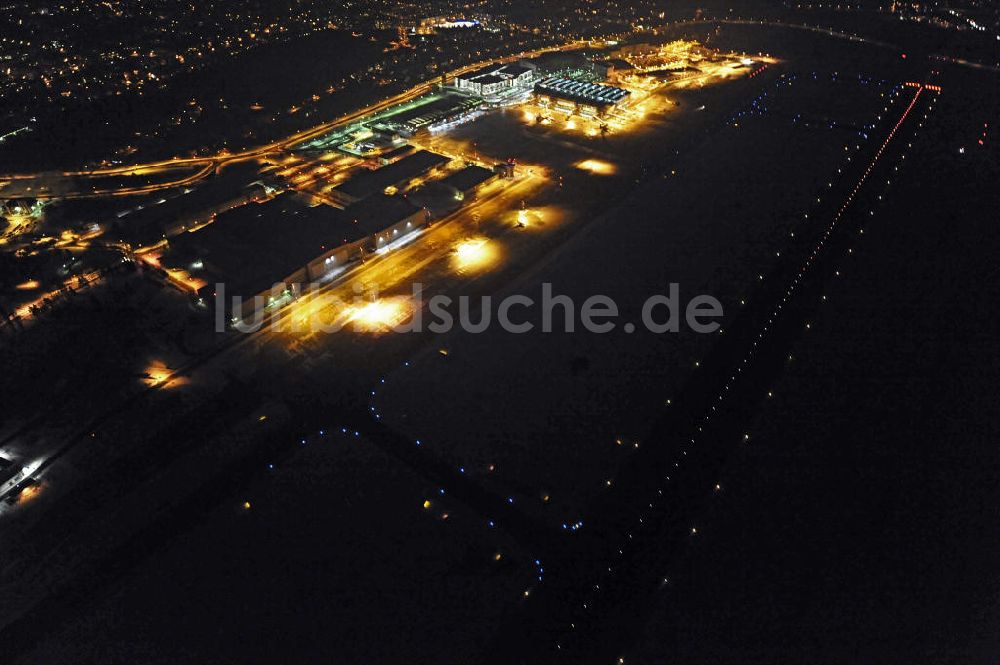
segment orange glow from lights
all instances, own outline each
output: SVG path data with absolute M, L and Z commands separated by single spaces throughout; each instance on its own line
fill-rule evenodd
M 411 314 L 411 306 L 404 298 L 383 298 L 366 304 L 348 307 L 347 316 L 348 321 L 355 324 L 356 329 L 366 332 L 383 332 L 403 322 Z
M 146 367 L 142 377 L 144 383 L 151 387 L 176 387 L 185 383 L 186 379 L 174 375 L 174 370 L 167 366 L 165 362 L 158 360 L 154 360 Z
M 23 489 L 18 496 L 18 503 L 30 501 L 38 496 L 41 491 L 41 485 L 37 484 L 31 484 Z
M 580 169 L 596 175 L 610 175 L 616 172 L 616 167 L 611 163 L 596 159 L 587 159 L 575 164 L 576 167 Z
M 494 262 L 496 258 L 496 251 L 491 243 L 485 238 L 472 238 L 460 242 L 455 248 L 454 261 L 456 269 L 460 271 L 469 269 L 482 267 Z

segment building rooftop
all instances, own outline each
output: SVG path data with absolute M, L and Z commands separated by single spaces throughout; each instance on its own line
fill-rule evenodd
M 225 282 L 229 292 L 235 295 L 252 295 L 264 291 L 275 282 L 286 278 L 329 249 L 364 238 L 369 232 L 350 221 L 343 211 L 326 205 L 310 206 L 296 192 L 286 192 L 264 203 L 249 203 L 219 214 L 214 222 L 195 231 L 181 234 L 170 242 L 170 255 L 164 257 L 165 265 L 176 265 L 180 262 L 200 259 L 213 280 Z
M 381 154 L 379 158 L 384 160 L 391 161 L 409 154 L 415 151 L 416 149 L 412 144 L 405 144 Z
M 375 170 L 358 170 L 349 180 L 334 188 L 339 192 L 356 199 L 361 199 L 377 193 L 383 192 L 387 187 L 394 186 L 421 175 L 437 167 L 449 162 L 451 158 L 424 150 L 420 150 L 395 162 Z
M 467 80 L 473 80 L 486 75 L 495 74 L 506 67 L 501 63 L 493 63 L 467 73 L 457 76 L 456 79 Z
M 251 193 L 247 189 L 256 176 L 259 168 L 256 164 L 238 164 L 194 187 L 184 189 L 181 193 L 159 199 L 137 210 L 129 210 L 117 216 L 116 223 L 119 239 L 139 246 L 151 244 L 162 239 L 165 232 L 179 221 L 206 217 L 221 206 L 244 199 Z
M 492 83 L 505 80 L 519 76 L 529 71 L 533 71 L 533 67 L 520 63 L 511 63 L 507 64 L 499 63 L 494 63 L 456 77 L 456 80 L 473 81 L 482 84 Z
M 183 233 L 171 240 L 168 252 L 161 259 L 164 266 L 189 269 L 193 262 L 201 260 L 204 272 L 198 276 L 210 283 L 223 282 L 229 294 L 247 296 L 262 293 L 278 281 L 285 279 L 328 251 L 376 235 L 385 229 L 421 211 L 419 207 L 402 197 L 379 194 L 369 197 L 342 210 L 326 205 L 310 206 L 307 198 L 295 192 L 287 192 L 263 203 L 249 203 L 219 214 L 213 222 L 193 232 Z
M 394 115 L 384 123 L 393 127 L 398 131 L 414 133 L 425 126 L 469 111 L 479 106 L 480 100 L 457 95 L 447 94 L 432 102 L 418 105 L 406 111 Z
M 498 83 L 507 80 L 506 77 L 502 76 L 498 74 L 487 74 L 480 77 L 477 77 L 476 81 L 481 84 L 486 85 L 494 83 Z
M 442 184 L 453 187 L 461 192 L 466 192 L 483 183 L 493 178 L 496 174 L 492 170 L 482 167 L 473 165 L 464 168 L 448 176 L 440 181 Z
M 558 78 L 552 77 L 539 82 L 535 87 L 536 91 L 556 97 L 598 106 L 606 106 L 619 103 L 630 95 L 629 91 L 612 86 L 576 81 L 569 79 Z
M 586 70 L 593 66 L 591 62 L 581 51 L 553 51 L 545 53 L 539 55 L 529 61 L 532 64 L 541 72 L 549 72 L 553 73 L 569 69 L 573 69 Z
M 596 64 L 602 64 L 611 67 L 616 70 L 623 71 L 630 70 L 634 68 L 632 64 L 625 60 L 616 58 L 597 62 Z
M 524 64 L 518 63 L 514 63 L 505 66 L 503 70 L 506 74 L 513 76 L 517 76 L 530 71 L 534 71 L 534 68 Z
M 350 206 L 342 212 L 348 220 L 362 235 L 375 235 L 390 226 L 419 212 L 421 208 L 402 196 L 389 196 L 382 194 L 376 194 Z

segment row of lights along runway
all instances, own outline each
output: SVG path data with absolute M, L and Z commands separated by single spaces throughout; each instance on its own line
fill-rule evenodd
M 456 250 L 455 260 L 461 264 L 478 263 L 488 241 L 484 238 L 474 238 L 461 243 Z M 374 303 L 372 309 L 379 309 L 369 316 L 368 310 L 363 307 L 353 314 L 361 324 L 370 322 L 373 329 L 385 325 L 378 302 Z M 583 528 L 584 524 L 583 520 L 578 518 L 570 518 L 560 524 L 563 531 L 575 532 Z M 378 385 L 369 394 L 369 411 L 372 418 L 380 422 L 382 417 L 375 402 Z M 360 438 L 360 432 L 354 429 L 338 428 L 342 435 L 347 437 Z M 539 559 L 534 559 L 537 581 L 542 582 L 544 570 Z M 485 526 L 490 529 L 496 528 L 497 524 L 494 519 L 486 519 Z M 508 495 L 505 500 L 508 505 L 514 505 L 516 500 L 514 495 Z M 424 499 L 423 507 L 428 510 L 433 504 L 430 499 Z M 550 495 L 544 494 L 540 500 L 547 505 L 551 499 Z M 460 475 L 466 475 L 466 466 L 458 466 L 457 470 Z M 495 472 L 497 467 L 491 463 L 488 467 L 489 474 Z M 420 438 L 413 440 L 414 445 L 419 447 L 423 444 Z M 438 496 L 445 496 L 445 488 L 438 488 Z M 318 433 L 321 438 L 327 436 L 327 430 L 322 430 Z M 406 360 L 400 368 L 408 368 L 411 363 Z M 723 124 L 728 124 L 734 120 L 735 115 L 726 120 Z M 308 440 L 304 438 L 300 440 L 300 445 L 307 445 Z M 379 381 L 379 386 L 384 385 L 386 380 L 383 376 Z M 245 501 L 243 506 L 249 510 L 251 502 Z M 617 438 L 616 445 L 623 445 L 622 439 Z M 524 591 L 525 596 L 530 595 L 531 587 Z M 272 472 L 275 467 L 270 463 L 267 468 Z M 611 486 L 611 479 L 605 481 L 606 486 Z M 631 447 L 638 448 L 638 442 L 634 442 Z M 442 513 L 441 517 L 447 520 L 447 513 Z
M 763 103 L 769 94 L 765 91 L 744 108 L 726 119 L 722 124 L 738 127 L 740 118 L 746 115 L 765 114 L 767 110 Z M 382 415 L 376 402 L 379 388 L 385 384 L 384 376 L 369 394 L 369 407 L 370 416 L 377 421 L 381 421 Z M 561 523 L 562 531 L 575 532 L 583 528 L 585 520 L 572 516 Z M 784 73 L 775 82 L 776 87 L 792 85 L 798 75 Z M 858 82 L 863 85 L 874 84 L 884 86 L 889 82 L 862 75 L 858 75 Z M 535 563 L 537 570 L 537 580 L 542 582 L 544 569 L 536 558 Z M 485 523 L 487 528 L 494 529 L 497 525 L 497 521 L 488 518 Z M 858 134 L 864 138 L 868 137 L 864 132 L 874 127 L 875 123 L 866 126 Z M 891 99 L 895 98 L 902 86 L 897 86 L 891 90 Z M 505 500 L 510 506 L 515 503 L 515 496 L 509 494 Z M 460 465 L 456 469 L 460 475 L 466 475 L 466 466 Z M 613 484 L 613 478 L 602 481 L 603 486 L 610 488 Z M 552 498 L 546 493 L 542 498 L 542 502 L 547 504 Z M 497 465 L 489 464 L 488 469 L 489 473 L 494 473 Z M 424 443 L 418 438 L 413 440 L 414 445 L 418 447 Z M 615 440 L 617 447 L 625 444 L 620 437 Z M 639 448 L 639 442 L 630 443 L 629 448 Z M 816 72 L 811 72 L 812 79 L 818 79 L 820 75 Z M 833 72 L 830 76 L 831 80 L 838 80 L 838 75 Z M 530 587 L 523 592 L 525 596 L 530 595 L 532 589 Z M 403 363 L 402 368 L 408 368 L 411 364 L 407 361 Z M 440 488 L 439 492 L 443 496 L 444 490 Z M 675 462 L 675 467 L 679 467 L 679 462 Z M 687 456 L 687 451 L 683 451 L 683 455 Z M 640 517 L 639 524 L 644 520 Z M 650 504 L 651 509 L 656 504 Z
M 472 257 L 478 257 L 486 240 L 482 238 L 475 238 L 459 245 L 456 251 L 456 260 L 460 262 L 475 261 Z M 376 387 L 369 391 L 369 414 L 375 421 L 381 421 L 382 415 L 376 402 L 379 388 L 387 382 L 383 376 Z M 584 520 L 578 517 L 570 517 L 561 522 L 561 529 L 569 533 L 577 532 L 584 527 Z M 535 569 L 535 579 L 538 583 L 544 580 L 544 567 L 538 558 L 533 559 Z M 497 523 L 495 519 L 487 518 L 484 525 L 489 529 L 496 529 Z M 512 494 L 505 497 L 505 502 L 513 507 L 517 498 Z M 546 505 L 551 501 L 551 497 L 547 492 L 541 495 L 541 502 Z M 459 465 L 456 469 L 461 476 L 467 474 L 465 465 Z M 425 499 L 422 506 L 426 509 L 432 508 L 433 502 L 429 499 Z M 486 471 L 491 474 L 497 471 L 496 464 L 489 464 Z M 417 447 L 423 446 L 423 441 L 419 438 L 415 438 L 412 443 Z M 528 587 L 523 592 L 524 597 L 530 596 L 533 587 Z M 410 368 L 410 361 L 405 361 L 399 369 Z M 735 115 L 723 121 L 722 125 L 732 123 Z M 622 446 L 625 442 L 620 438 L 616 438 L 615 442 L 617 446 Z M 611 479 L 603 481 L 604 486 L 609 487 L 614 483 Z M 439 487 L 438 492 L 440 496 L 445 496 L 445 489 Z M 639 442 L 633 442 L 630 447 L 636 450 L 639 446 Z M 442 355 L 447 355 L 446 351 L 442 350 Z M 760 102 L 759 97 L 754 103 Z
M 789 285 L 784 296 L 773 312 L 771 317 L 758 335 L 758 339 L 763 340 L 775 318 L 793 294 L 815 258 L 824 247 L 826 241 L 844 214 L 852 203 L 875 166 L 882 156 L 892 140 L 915 106 L 924 90 L 940 90 L 927 86 L 920 86 L 903 113 L 896 123 L 857 183 L 810 254 L 794 279 Z M 739 366 L 717 398 L 721 403 L 735 378 L 744 370 Z M 345 428 L 339 428 L 340 436 L 348 438 L 360 438 L 360 433 L 356 430 L 349 430 Z M 540 560 L 534 558 L 534 565 L 539 583 L 543 580 L 544 568 Z M 371 395 L 373 402 L 370 408 L 373 416 L 377 420 L 382 419 L 373 401 L 378 391 L 372 390 Z M 570 524 L 563 524 L 563 528 L 571 531 L 575 531 L 583 526 L 582 519 Z M 743 360 L 744 365 L 753 359 L 758 342 L 753 342 L 753 349 Z M 703 417 L 703 421 L 707 425 L 716 409 L 714 405 L 710 412 Z M 647 516 L 644 514 L 639 517 L 635 529 L 641 529 Z M 496 527 L 495 521 L 489 519 L 485 525 L 491 529 Z M 656 507 L 657 496 L 654 496 L 648 507 L 652 509 Z M 423 503 L 424 508 L 430 508 L 432 504 L 431 499 L 425 499 Z M 674 463 L 674 468 L 679 468 L 682 459 L 678 458 Z M 507 496 L 507 502 L 512 505 L 515 500 L 513 496 Z M 697 527 L 691 527 L 691 536 L 698 534 Z M 600 584 L 595 584 L 594 589 L 595 594 L 600 592 Z M 324 430 L 320 430 L 319 437 L 326 437 L 328 433 Z M 696 445 L 697 437 L 693 437 L 689 440 L 691 445 Z M 627 540 L 619 551 L 619 556 L 623 555 L 623 551 L 627 544 Z M 716 492 L 721 491 L 721 485 L 717 484 L 713 487 Z M 459 474 L 465 474 L 465 467 L 458 467 Z M 445 496 L 444 488 L 439 488 L 438 495 Z M 247 500 L 244 504 L 244 508 L 249 509 L 251 504 Z M 531 588 L 524 590 L 525 597 L 530 594 Z M 420 446 L 422 442 L 418 439 L 414 441 L 416 446 Z M 670 483 L 670 476 L 666 475 L 663 480 Z M 300 445 L 306 445 L 307 440 L 302 438 Z M 744 441 L 749 441 L 749 434 L 744 435 Z M 687 450 L 682 450 L 682 457 L 687 455 Z M 274 464 L 269 464 L 269 470 L 274 470 Z M 767 397 L 772 397 L 773 393 L 768 390 Z M 499 560 L 501 556 L 498 551 L 495 559 Z M 629 540 L 633 537 L 630 531 L 627 535 Z M 386 379 L 382 378 L 379 384 L 384 384 Z M 613 574 L 613 569 L 609 567 L 608 572 Z M 662 496 L 662 487 L 657 494 Z M 409 367 L 408 360 L 403 367 Z M 584 603 L 583 608 L 587 608 L 588 604 Z M 923 127 L 923 120 L 918 124 Z M 610 486 L 611 480 L 605 482 Z M 874 215 L 874 211 L 870 211 L 870 215 Z M 848 254 L 853 251 L 849 247 Z M 929 109 L 934 109 L 932 103 Z M 851 156 L 846 159 L 851 162 Z M 892 180 L 886 180 L 888 185 Z M 810 328 L 808 322 L 805 328 Z M 561 648 L 557 642 L 556 648 Z M 621 444 L 620 438 L 616 443 Z M 845 152 L 849 149 L 845 145 Z M 905 152 L 901 158 L 905 159 Z M 924 119 L 928 118 L 925 112 Z M 823 295 L 822 300 L 827 300 Z M 698 430 L 703 430 L 699 425 Z M 841 274 L 837 271 L 837 277 Z M 667 405 L 671 404 L 668 399 Z M 668 582 L 665 577 L 664 583 Z M 884 111 L 888 110 L 887 106 Z
M 724 400 L 737 377 L 755 357 L 757 349 L 771 329 L 775 319 L 793 295 L 815 260 L 823 249 L 830 235 L 840 221 L 900 128 L 909 116 L 926 87 L 921 85 L 916 92 L 850 193 L 803 263 L 798 272 L 786 289 L 781 301 L 777 304 L 746 355 L 716 397 L 717 404 L 712 406 L 709 412 L 701 417 L 702 424 L 697 427 L 697 433 L 689 439 L 689 447 L 697 444 L 699 434 L 711 421 L 718 408 Z M 601 591 L 601 583 L 594 583 L 588 601 L 581 604 L 581 611 L 588 611 Z M 633 538 L 633 531 L 627 531 L 626 537 L 618 551 L 618 558 L 623 558 L 629 543 Z M 648 504 L 649 511 L 655 509 L 663 494 L 663 487 L 659 487 Z M 643 512 L 632 527 L 636 531 L 643 529 L 649 516 L 649 512 Z M 673 461 L 673 468 L 677 470 L 688 453 L 687 447 L 681 451 L 681 456 Z M 929 114 L 925 113 L 913 135 L 916 136 Z M 722 491 L 722 485 L 716 482 L 711 491 L 716 494 Z M 699 534 L 698 526 L 691 526 L 689 534 L 693 537 Z M 670 577 L 664 576 L 661 582 L 661 587 L 667 587 Z M 751 436 L 747 433 L 741 438 L 744 443 L 749 442 Z M 662 480 L 667 483 L 671 483 L 671 475 L 667 474 Z M 614 567 L 607 567 L 608 576 L 614 575 Z M 570 622 L 567 627 L 571 630 L 576 630 L 575 622 Z M 562 646 L 557 640 L 554 645 L 557 650 L 561 650 Z M 773 392 L 767 390 L 767 398 L 773 398 Z M 906 158 L 906 149 L 901 154 L 901 160 Z M 928 108 L 928 113 L 935 106 L 933 101 Z M 848 248 L 846 254 L 853 254 L 853 248 Z M 810 324 L 806 321 L 805 328 L 810 329 Z M 869 210 L 870 216 L 874 216 L 874 210 Z M 840 277 L 840 271 L 836 270 L 835 275 Z M 623 663 L 625 658 L 619 658 L 619 663 Z M 820 300 L 826 302 L 825 294 Z M 940 91 L 935 85 L 935 93 Z M 667 407 L 672 402 L 668 398 Z M 888 179 L 886 187 L 892 182 Z M 897 91 L 892 97 L 899 96 Z M 907 143 L 907 149 L 913 144 Z M 893 171 L 899 171 L 897 165 Z M 863 235 L 863 227 L 859 231 Z M 888 111 L 888 106 L 882 111 Z M 845 146 L 845 152 L 850 150 Z
M 758 335 L 758 340 L 753 342 L 752 347 L 716 398 L 719 403 L 723 402 L 732 384 L 748 363 L 754 359 L 758 345 L 769 331 L 774 320 L 781 312 L 784 306 L 790 299 L 818 255 L 823 249 L 828 238 L 851 204 L 892 140 L 915 106 L 918 100 L 927 87 L 921 86 L 917 90 L 910 102 L 852 190 L 826 229 L 792 281 L 788 286 L 782 299 L 777 305 L 768 321 Z M 725 122 L 738 128 L 738 118 L 748 114 L 767 112 L 761 109 L 759 102 L 767 95 L 765 93 L 752 102 L 748 109 L 736 113 Z M 386 379 L 381 377 L 375 389 L 371 389 L 369 408 L 371 417 L 379 422 L 382 417 L 375 402 L 379 387 L 384 386 Z M 360 439 L 362 434 L 358 430 L 341 427 L 332 431 L 343 439 Z M 540 583 L 544 581 L 545 568 L 541 560 L 533 557 L 534 581 Z M 568 532 L 573 532 L 582 528 L 584 523 L 582 519 L 573 519 L 562 523 L 562 529 Z M 716 412 L 718 406 L 712 405 L 710 412 L 702 416 L 702 424 L 697 428 L 700 433 Z M 648 504 L 648 510 L 655 510 L 664 491 L 661 486 Z M 649 516 L 648 512 L 642 512 L 632 528 L 641 530 Z M 618 551 L 618 557 L 622 558 L 629 541 L 633 539 L 633 534 L 630 530 Z M 689 451 L 685 448 L 673 463 L 673 469 L 679 469 L 681 463 Z M 784 75 L 776 81 L 775 85 L 790 85 L 794 77 Z M 487 519 L 484 523 L 485 528 L 491 530 L 497 528 L 498 524 L 495 519 Z M 430 498 L 423 498 L 422 505 L 424 509 L 430 509 L 434 504 Z M 591 592 L 592 597 L 601 592 L 601 584 L 595 583 Z M 321 440 L 330 437 L 329 431 L 324 429 L 317 432 Z M 516 500 L 514 495 L 508 495 L 505 500 L 507 504 L 514 505 Z M 437 488 L 437 496 L 443 498 L 446 494 L 445 487 Z M 531 585 L 522 592 L 525 597 L 530 595 L 535 586 Z M 896 87 L 891 97 L 893 103 L 898 96 L 900 85 Z M 689 446 L 697 445 L 697 434 L 689 439 Z M 465 466 L 458 466 L 456 471 L 463 476 L 466 472 Z M 414 439 L 412 444 L 419 448 L 424 442 L 420 439 Z M 717 482 L 712 489 L 716 493 L 721 492 L 722 487 Z M 698 534 L 698 527 L 692 526 L 689 533 L 693 536 Z M 613 479 L 608 479 L 602 483 L 609 487 L 613 484 Z M 587 610 L 592 600 L 582 604 L 582 610 Z M 308 438 L 301 438 L 300 445 L 304 446 L 308 444 Z M 248 499 L 242 506 L 246 509 L 250 509 L 251 505 Z M 614 567 L 608 567 L 607 574 L 614 575 Z M 667 483 L 672 482 L 669 474 L 662 479 Z M 401 367 L 406 368 L 411 366 L 409 361 L 405 361 Z M 274 464 L 268 464 L 268 471 L 275 471 Z M 497 469 L 494 464 L 488 467 L 491 473 Z M 561 644 L 554 642 L 555 649 L 562 649 Z M 744 442 L 749 441 L 749 434 L 745 434 L 743 438 Z M 547 495 L 542 499 L 545 504 L 551 498 Z M 446 521 L 448 512 L 439 515 Z M 499 561 L 502 554 L 498 551 L 495 557 Z M 773 397 L 773 392 L 767 391 L 767 398 Z M 622 439 L 616 439 L 616 445 L 622 445 Z M 668 408 L 672 402 L 668 398 L 665 403 Z M 668 577 L 663 577 L 664 587 L 668 582 Z M 576 627 L 572 622 L 569 626 L 571 630 Z M 635 442 L 632 447 L 638 448 L 639 443 Z M 845 151 L 849 152 L 849 147 L 845 145 Z M 848 156 L 846 161 L 850 162 L 852 158 Z M 933 102 L 928 108 L 933 110 Z M 889 111 L 887 105 L 883 111 Z M 924 126 L 922 120 L 918 126 Z M 905 160 L 905 151 L 901 158 Z M 821 300 L 827 300 L 825 294 Z M 808 213 L 803 217 L 808 220 Z M 849 247 L 848 254 L 853 251 Z M 840 277 L 840 271 L 835 274 Z M 925 112 L 924 119 L 928 118 Z

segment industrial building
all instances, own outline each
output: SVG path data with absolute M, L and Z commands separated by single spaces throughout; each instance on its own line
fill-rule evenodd
M 338 251 L 364 238 L 366 234 L 349 223 L 336 208 L 323 205 L 311 207 L 296 192 L 287 192 L 263 203 L 249 203 L 219 214 L 214 222 L 189 233 L 184 233 L 170 240 L 168 251 L 159 259 L 162 266 L 186 271 L 193 278 L 206 283 L 225 282 L 228 290 L 237 295 L 252 296 L 267 290 L 276 282 L 303 282 L 319 276 L 318 270 L 328 265 L 327 258 L 336 257 Z
M 376 194 L 349 207 L 342 213 L 354 227 L 365 233 L 365 242 L 354 246 L 361 250 L 370 249 L 375 250 L 382 249 L 427 224 L 428 218 L 427 211 L 400 196 L 389 196 L 382 194 Z
M 11 502 L 15 501 L 21 491 L 36 481 L 33 477 L 41 462 L 37 461 L 26 464 L 21 464 L 0 456 L 0 498 Z
M 508 90 L 519 89 L 528 89 L 534 77 L 535 67 L 531 63 L 521 62 L 520 63 L 504 64 L 498 63 L 489 65 L 456 77 L 453 85 L 460 90 L 467 90 L 481 96 L 491 96 Z
M 443 185 L 453 188 L 464 199 L 472 198 L 481 187 L 491 181 L 499 175 L 497 171 L 478 166 L 472 165 L 455 172 L 439 181 Z
M 162 198 L 156 201 L 118 213 L 112 226 L 111 233 L 115 239 L 136 248 L 153 245 L 165 239 L 207 222 L 216 214 L 265 196 L 265 187 L 259 182 L 248 184 L 256 175 L 258 167 L 252 164 L 234 166 L 196 186 L 185 189 L 179 194 Z
M 317 282 L 343 268 L 365 251 L 374 251 L 427 224 L 426 212 L 403 198 L 378 194 L 343 210 L 326 205 L 310 205 L 309 199 L 295 192 L 287 192 L 262 203 L 250 203 L 219 214 L 213 223 L 170 240 L 168 250 L 159 259 L 165 269 L 184 272 L 186 282 L 208 303 L 213 303 L 217 283 L 225 284 L 227 315 L 239 319 L 249 317 L 261 305 L 296 296 L 303 284 Z M 283 284 L 284 291 L 275 295 L 273 291 L 274 284 Z M 239 307 L 233 308 L 233 295 L 242 298 Z
M 631 72 L 635 69 L 629 62 L 623 59 L 609 59 L 609 60 L 594 61 L 594 70 L 597 76 L 601 79 L 607 81 L 615 82 L 620 80 L 622 76 Z
M 41 210 L 41 204 L 37 199 L 29 198 L 18 199 L 0 200 L 0 217 L 37 216 Z
M 350 204 L 392 187 L 401 189 L 412 180 L 427 175 L 449 163 L 451 158 L 425 150 L 419 150 L 386 166 L 373 170 L 362 168 L 356 170 L 348 180 L 331 190 L 331 195 L 340 201 Z
M 474 114 L 482 108 L 483 103 L 481 99 L 446 90 L 431 94 L 412 104 L 406 105 L 404 109 L 380 120 L 371 126 L 372 130 L 406 136 L 412 136 L 424 130 L 432 129 L 439 125 L 453 122 Z
M 614 107 L 626 105 L 631 93 L 624 89 L 606 85 L 590 83 L 555 77 L 551 77 L 539 82 L 535 86 L 536 99 L 541 106 L 549 107 L 564 113 L 596 116 L 605 114 Z
M 580 51 L 553 51 L 551 52 L 543 53 L 530 60 L 531 64 L 536 67 L 537 74 L 536 78 L 545 78 L 551 76 L 559 76 L 576 79 L 581 79 L 594 76 L 593 61 Z
M 380 166 L 384 166 L 396 161 L 413 153 L 416 149 L 413 145 L 405 144 L 382 153 L 378 156 L 378 162 Z
M 697 41 L 687 40 L 676 40 L 665 44 L 651 44 L 647 43 L 626 45 L 610 53 L 610 57 L 628 61 L 636 71 L 646 71 L 681 70 L 706 58 L 709 54 Z

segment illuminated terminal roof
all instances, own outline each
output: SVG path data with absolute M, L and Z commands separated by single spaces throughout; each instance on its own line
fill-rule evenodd
M 630 95 L 629 91 L 616 87 L 554 77 L 538 82 L 535 87 L 536 92 L 559 98 L 600 107 L 614 105 L 620 103 Z

